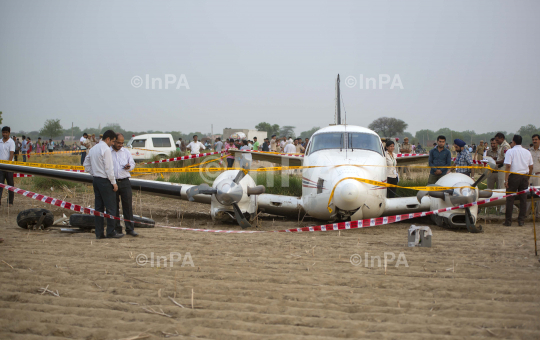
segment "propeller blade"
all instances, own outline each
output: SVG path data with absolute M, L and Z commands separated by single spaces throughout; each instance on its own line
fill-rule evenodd
M 194 196 L 198 194 L 204 194 L 209 195 L 214 194 L 218 191 L 215 189 L 211 188 L 208 184 L 204 183 L 203 184 L 196 186 L 193 187 L 187 190 L 187 194 L 189 202 L 190 201 L 194 201 Z
M 253 195 L 259 195 L 264 193 L 265 191 L 265 186 L 263 185 L 259 185 L 254 187 L 249 187 L 247 188 L 247 192 L 248 196 Z
M 422 199 L 422 198 L 427 195 L 431 197 L 438 198 L 445 200 L 445 191 L 419 191 L 417 194 L 417 199 L 420 204 Z
M 245 175 L 244 171 L 239 171 L 236 177 L 233 181 L 234 183 L 239 184 L 239 182 L 243 179 Z
M 490 175 L 492 171 L 490 169 L 486 169 L 482 175 L 476 180 L 472 186 L 475 187 L 477 187 L 479 183 L 483 180 L 488 176 Z
M 493 194 L 493 192 L 491 191 L 484 190 L 480 190 L 479 193 L 479 198 L 483 198 L 483 199 L 487 198 L 491 198 Z
M 246 220 L 239 207 L 237 203 L 232 203 L 233 208 L 235 213 L 235 217 L 239 225 L 244 229 L 251 227 L 251 224 Z

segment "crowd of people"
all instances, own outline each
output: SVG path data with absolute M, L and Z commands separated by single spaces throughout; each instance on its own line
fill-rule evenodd
M 507 142 L 504 134 L 499 131 L 490 141 L 490 145 L 481 141 L 478 146 L 468 146 L 462 139 L 455 139 L 451 149 L 448 144 L 445 136 L 438 136 L 437 141 L 429 152 L 428 162 L 430 169 L 428 185 L 434 184 L 445 175 L 450 172 L 460 173 L 474 178 L 474 160 L 481 160 L 487 157 L 493 158 L 499 171 L 492 172 L 487 179 L 487 189 L 505 189 L 509 194 L 525 190 L 531 185 L 540 186 L 540 135 L 535 133 L 532 137 L 532 143 L 528 150 L 522 147 L 522 138 L 519 134 L 513 136 L 511 143 Z M 527 194 L 508 197 L 502 211 L 505 215 L 504 226 L 511 226 L 514 200 L 519 198 L 520 204 L 518 223 L 521 227 L 524 223 L 526 216 L 530 214 L 533 208 L 527 200 Z M 395 146 L 393 141 L 386 141 L 387 183 L 396 185 L 399 180 L 396 164 L 396 155 L 394 151 Z M 408 143 L 407 137 L 401 147 L 401 153 L 414 152 L 414 148 Z M 540 218 L 540 202 L 535 202 L 535 218 Z M 396 196 L 395 188 L 388 188 L 387 197 L 392 198 Z M 453 155 L 455 157 L 453 167 L 452 162 Z

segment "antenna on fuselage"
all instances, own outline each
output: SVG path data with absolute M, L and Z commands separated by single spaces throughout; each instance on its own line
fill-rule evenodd
M 336 105 L 335 124 L 337 125 L 341 125 L 342 123 L 341 117 L 340 102 L 341 97 L 340 94 L 340 78 L 338 73 L 336 84 Z

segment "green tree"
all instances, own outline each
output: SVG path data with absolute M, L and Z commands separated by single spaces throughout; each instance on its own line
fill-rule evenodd
M 255 128 L 259 131 L 266 131 L 268 136 L 269 137 L 275 134 L 276 136 L 279 132 L 280 128 L 278 124 L 271 124 L 266 122 L 262 122 L 255 126 Z
M 40 129 L 39 133 L 44 136 L 51 138 L 57 137 L 58 136 L 62 134 L 63 128 L 60 123 L 60 119 L 50 119 L 46 120 L 44 125 L 42 129 Z
M 289 137 L 295 137 L 294 128 L 296 127 L 292 126 L 283 126 L 279 131 L 279 136 Z
M 316 131 L 320 129 L 320 127 L 313 127 L 312 129 L 305 131 L 301 132 L 300 136 L 298 136 L 304 140 L 306 138 L 311 138 L 311 137 Z
M 522 136 L 526 135 L 530 135 L 532 136 L 534 134 L 539 133 L 540 128 L 538 128 L 534 125 L 533 124 L 529 124 L 525 126 L 523 126 L 519 129 L 517 133 Z
M 2 115 L 2 111 L 0 111 L 0 123 L 1 125 L 3 120 Z
M 404 132 L 408 125 L 402 120 L 396 118 L 386 117 L 380 117 L 371 123 L 368 127 L 378 133 L 382 137 L 393 137 Z

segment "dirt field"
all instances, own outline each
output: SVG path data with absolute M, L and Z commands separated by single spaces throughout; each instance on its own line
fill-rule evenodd
M 248 339 L 260 338 L 289 339 L 355 338 L 388 339 L 540 338 L 540 264 L 534 254 L 532 222 L 523 227 L 503 227 L 493 219 L 482 234 L 446 231 L 433 225 L 433 248 L 406 248 L 408 227 L 413 223 L 425 225 L 426 220 L 344 232 L 233 234 L 222 234 L 182 231 L 160 228 L 138 230 L 140 237 L 96 241 L 94 234 L 63 234 L 56 228 L 46 231 L 26 231 L 16 225 L 15 218 L 18 211 L 34 206 L 51 207 L 16 194 L 16 207 L 7 211 L 4 194 L 0 215 L 0 236 L 6 240 L 0 244 L 0 339 L 76 338 L 93 339 L 175 338 Z M 138 214 L 141 207 L 145 216 L 151 214 L 162 225 L 224 229 L 239 229 L 234 225 L 212 224 L 207 206 L 143 195 L 134 208 Z M 261 230 L 273 230 L 296 227 L 298 222 L 264 217 Z M 172 252 L 180 253 L 182 261 L 157 265 L 156 256 L 168 256 Z M 383 252 L 393 252 L 397 258 L 385 267 L 372 257 L 383 257 Z M 92 198 L 80 194 L 65 200 L 88 205 Z M 349 260 L 356 253 L 362 257 L 361 265 L 353 266 Z M 153 252 L 155 262 L 138 265 L 142 253 L 150 260 Z M 394 265 L 401 251 L 408 264 Z M 365 253 L 372 259 L 374 266 L 364 267 Z M 56 218 L 71 211 L 53 208 Z M 58 293 L 59 297 L 39 291 L 45 287 Z M 51 196 L 63 199 L 67 193 L 56 191 Z M 313 221 L 304 221 L 302 225 L 314 225 Z M 169 297 L 185 308 L 174 304 Z

